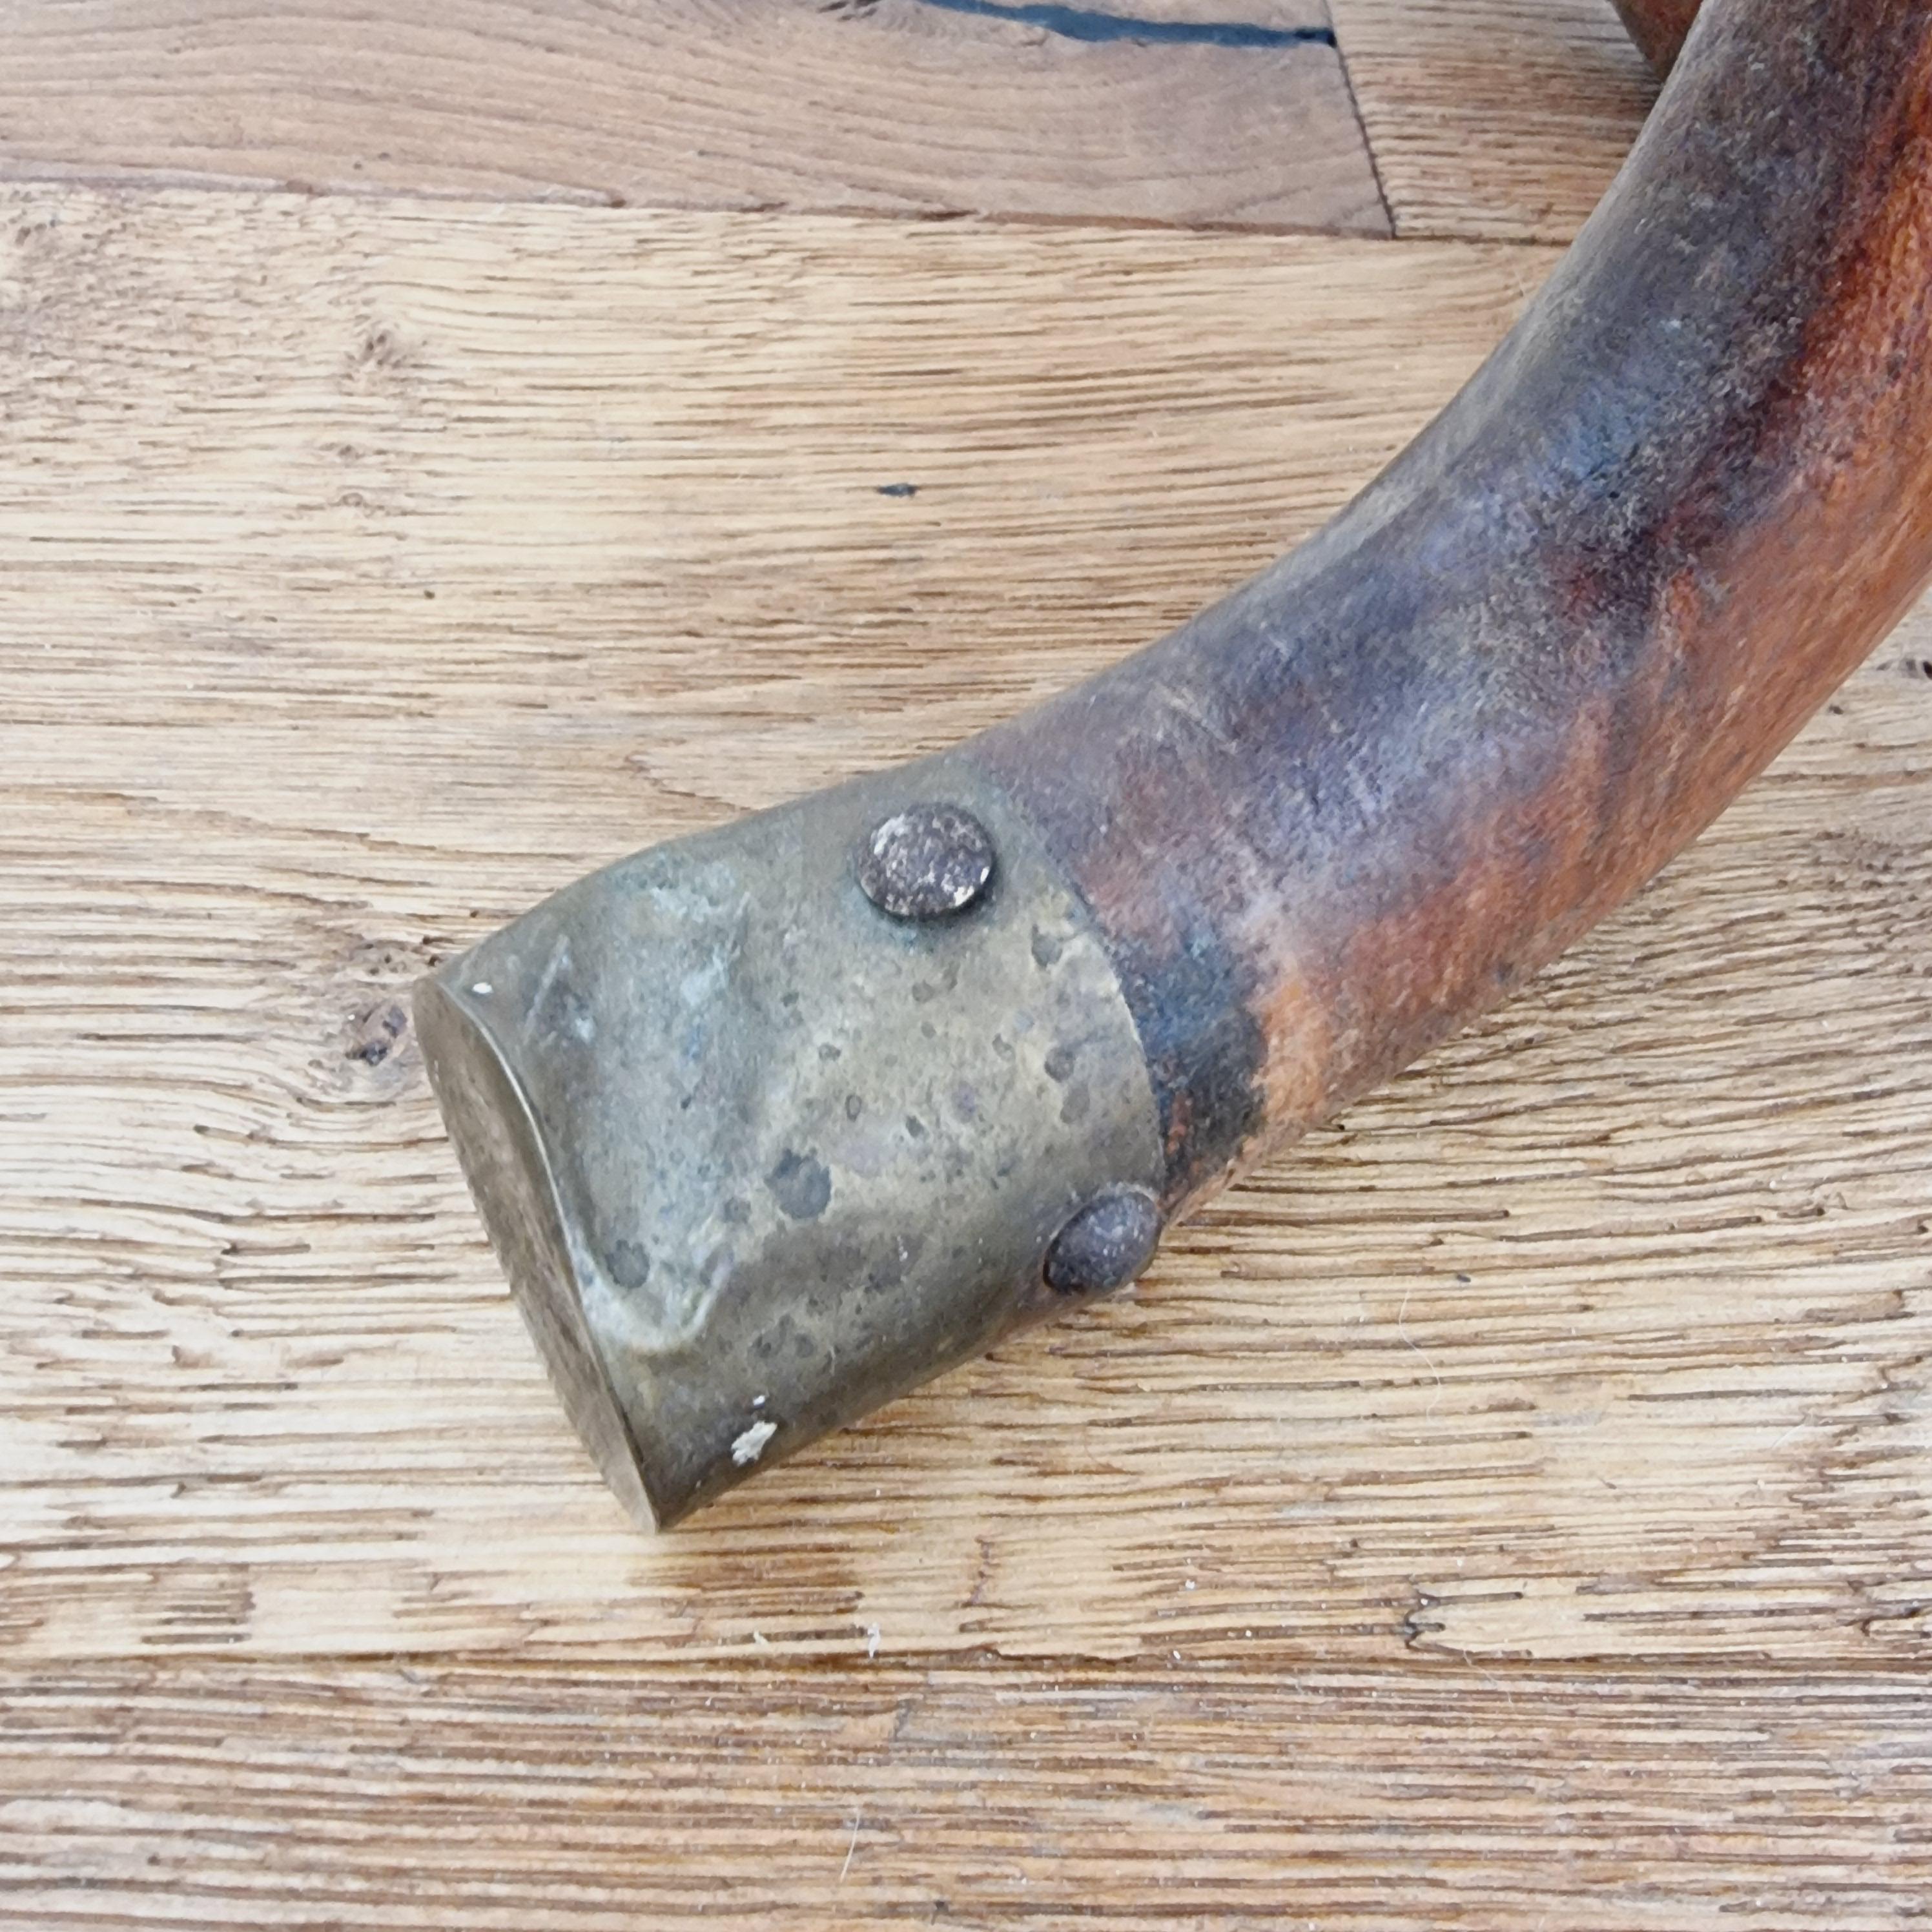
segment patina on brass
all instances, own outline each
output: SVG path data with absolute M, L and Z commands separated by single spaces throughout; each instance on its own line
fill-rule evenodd
M 1150 1208 L 1163 1169 L 1148 1074 L 1113 969 L 1083 908 L 998 792 L 966 763 L 945 758 L 637 855 L 563 891 L 424 983 L 416 1012 L 432 1078 L 480 1205 L 570 1411 L 614 1486 L 641 1519 L 660 1523 L 1060 1302 L 1073 1282 L 1047 1262 L 1064 1229 L 1120 1190 Z M 879 827 L 969 826 L 970 864 L 937 847 L 874 902 Z M 1150 1256 L 1158 1222 L 1139 1221 L 1085 1284 L 1090 1293 L 1120 1287 Z

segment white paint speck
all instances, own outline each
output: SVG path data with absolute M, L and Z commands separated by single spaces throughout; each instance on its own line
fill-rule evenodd
M 488 997 L 494 992 L 494 984 L 487 981 L 479 981 L 473 983 L 470 989 L 472 995 L 478 997 Z
M 776 1432 L 776 1424 L 770 1420 L 761 1420 L 752 1423 L 734 1440 L 730 1451 L 734 1463 L 742 1468 L 758 1461 L 767 1443 Z
M 867 1648 L 866 1653 L 868 1661 L 876 1658 L 882 1638 L 882 1628 L 876 1624 L 866 1627 Z

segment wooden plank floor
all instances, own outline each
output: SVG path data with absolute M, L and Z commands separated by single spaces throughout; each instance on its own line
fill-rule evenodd
M 88 0 L 78 5 L 28 7 L 11 31 L 0 106 L 0 146 L 22 171 L 164 176 L 326 189 L 729 206 L 1278 226 L 1386 234 L 1389 224 L 1323 0 L 1253 0 L 1244 32 L 1213 26 L 1219 8 L 1160 0 L 1142 9 L 1166 37 L 1150 43 L 1106 32 L 1094 12 L 958 0 L 420 0 L 371 14 L 328 0 L 128 6 Z
M 1509 1009 L 1276 1163 L 1178 1236 L 1136 1296 L 1018 1340 L 651 1541 L 629 1529 L 563 1423 L 464 1196 L 404 1016 L 414 976 L 599 860 L 958 736 L 1148 639 L 1318 524 L 1448 398 L 1545 275 L 1642 113 L 1647 87 L 1597 0 L 1364 0 L 1246 10 L 1264 44 L 1094 40 L 915 1 L 843 13 L 676 4 L 387 16 L 408 62 L 369 62 L 361 16 L 321 1 L 218 12 L 142 4 L 15 8 L 0 22 L 0 1923 L 24 1928 L 409 1927 L 556 1932 L 697 1924 L 1771 1928 L 1916 1924 L 1932 1894 L 1932 615 L 1917 615 L 1712 835 Z M 848 32 L 881 50 L 851 81 L 880 133 L 861 217 L 834 121 L 800 114 L 775 188 L 623 134 L 660 97 L 741 118 L 782 63 Z M 1279 116 L 1279 149 L 1190 202 L 1202 134 L 1109 104 L 1250 52 L 1274 63 L 1240 112 Z M 1000 48 L 1116 138 L 1100 175 L 1010 142 L 999 194 L 962 196 Z M 976 74 L 923 161 L 881 131 L 918 58 Z M 470 76 L 458 127 L 415 125 L 368 181 L 348 169 L 437 77 Z M 1310 149 L 1312 86 L 1346 107 L 1373 200 Z M 1144 16 L 1209 28 L 1231 10 L 1176 1 Z

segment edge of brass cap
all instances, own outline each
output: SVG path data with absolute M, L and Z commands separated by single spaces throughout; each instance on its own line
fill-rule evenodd
M 422 982 L 416 1007 L 431 1082 L 490 1236 L 570 1415 L 613 1487 L 638 1520 L 658 1526 L 1067 1301 L 1044 1282 L 1045 1256 L 1071 1215 L 1106 1187 L 1160 1188 L 1163 1165 L 1155 1106 L 1138 1036 L 1111 963 L 1084 909 L 1000 790 L 962 754 L 950 754 L 637 854 L 559 892 Z M 937 800 L 970 811 L 991 836 L 996 860 L 990 884 L 962 910 L 908 922 L 872 904 L 856 873 L 861 840 L 890 814 Z

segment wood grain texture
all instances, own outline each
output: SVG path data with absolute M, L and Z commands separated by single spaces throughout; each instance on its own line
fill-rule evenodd
M 437 1928 L 437 1932 L 610 1932 L 704 1924 L 1006 1927 L 1446 1928 L 1622 1932 L 1744 1924 L 1766 1932 L 1862 1932 L 1921 1924 L 1932 1871 L 1923 1678 L 1910 1672 L 1811 1682 L 1747 1673 L 1710 1681 L 1444 1664 L 1404 1672 L 1021 1670 L 991 1665 L 914 1671 L 880 1660 L 838 1672 L 714 1666 L 676 1674 L 620 1670 L 101 1668 L 7 1686 L 0 1720 L 0 1913 L 47 1932 L 89 1928 Z
M 1258 0 L 1237 8 L 1241 32 L 1210 0 L 1140 0 L 1120 10 L 1166 39 L 1127 37 L 1106 10 L 1005 7 L 989 0 L 468 0 L 370 9 L 334 0 L 135 0 L 28 1 L 0 18 L 0 175 L 182 178 L 328 190 L 590 200 L 686 207 L 775 207 L 1388 232 L 1388 218 L 1322 0 Z
M 1568 242 L 1594 206 L 1625 157 L 1654 97 L 1657 83 L 1606 0 L 1334 0 L 1336 31 L 1398 234 Z
M 976 1654 L 1355 1669 L 1432 1658 L 1914 1670 L 1932 1630 L 1926 1434 L 1932 1410 L 1932 1017 L 1928 1016 L 1932 626 L 1916 619 L 1735 812 L 1636 904 L 1509 1008 L 1220 1205 L 1176 1244 L 1135 1299 L 1028 1337 L 770 1475 L 673 1538 L 640 1538 L 604 1491 L 542 1381 L 442 1139 L 400 1005 L 409 981 L 550 888 L 635 845 L 951 740 L 1152 636 L 1308 529 L 1386 459 L 1478 361 L 1550 260 L 1532 250 L 42 189 L 11 192 L 0 226 L 0 901 L 1 1630 L 10 1659 L 446 1652 L 849 1660 Z

